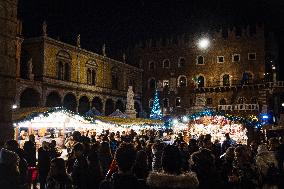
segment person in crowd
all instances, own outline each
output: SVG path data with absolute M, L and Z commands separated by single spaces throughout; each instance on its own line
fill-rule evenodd
M 231 138 L 229 133 L 226 133 L 225 135 L 225 139 L 222 144 L 221 147 L 221 152 L 222 154 L 225 153 L 228 148 L 234 145 L 234 142 Z
M 35 137 L 32 133 L 30 136 L 29 134 L 29 141 L 25 141 L 23 149 L 24 149 L 25 159 L 27 160 L 28 166 L 28 182 L 29 184 L 34 186 L 36 185 L 34 176 L 36 172 L 36 148 Z
M 38 150 L 38 167 L 39 173 L 40 189 L 45 189 L 45 184 L 48 174 L 50 166 L 51 156 L 49 149 L 49 143 L 43 140 L 42 145 Z
M 157 142 L 153 144 L 152 149 L 152 171 L 157 171 L 157 172 L 161 171 L 161 159 L 164 146 L 164 144 L 159 141 L 157 141 Z
M 72 189 L 72 183 L 71 179 L 66 172 L 65 161 L 61 158 L 55 158 L 51 160 L 50 166 L 50 170 L 47 177 L 45 189 Z
M 212 153 L 213 148 L 213 144 L 211 140 L 211 138 L 212 138 L 210 134 L 206 134 L 202 142 L 203 142 L 202 148 L 204 148 L 209 149 Z
M 86 159 L 84 155 L 84 148 L 83 144 L 79 143 L 78 143 L 73 147 L 75 158 L 76 158 L 73 167 L 73 171 L 72 169 L 71 175 L 73 183 L 74 189 L 87 189 L 88 187 L 88 164 Z
M 215 163 L 215 157 L 209 149 L 205 148 L 202 148 L 198 151 L 193 153 L 190 160 L 191 164 L 191 170 L 197 174 L 197 177 L 199 181 L 199 188 L 201 189 L 214 188 L 220 188 L 222 185 L 221 181 L 221 177 L 217 170 Z
M 60 157 L 61 153 L 58 149 L 57 146 L 57 144 L 55 140 L 52 140 L 49 144 L 49 148 L 50 158 L 53 159 L 59 157 Z
M 25 156 L 23 149 L 19 148 L 19 145 L 17 141 L 15 140 L 10 140 L 5 143 L 6 149 L 7 149 L 16 153 L 19 157 L 19 166 L 20 178 L 21 182 L 23 185 L 27 185 L 28 183 L 28 165 L 27 161 L 26 161 L 24 156 Z
M 19 169 L 19 161 L 20 161 L 19 157 L 16 153 L 3 148 L 0 151 L 0 188 L 3 189 L 24 189 L 26 186 L 21 184 Z
M 29 141 L 26 141 L 24 144 L 24 148 L 25 158 L 27 161 L 29 167 L 35 167 L 36 165 L 36 150 L 35 137 L 32 133 L 29 137 Z
M 180 132 L 174 142 L 175 145 L 179 145 L 181 143 L 185 143 L 184 139 L 183 138 L 183 134 L 181 133 Z
M 112 155 L 114 155 L 115 152 L 118 147 L 119 143 L 118 142 L 115 138 L 115 134 L 113 131 L 111 134 L 110 132 L 109 141 Z
M 278 150 L 279 154 L 278 152 L 279 156 L 279 168 L 281 173 L 283 173 L 284 169 L 283 170 L 284 160 L 284 137 L 279 137 L 279 143 Z
M 250 152 L 249 156 L 250 154 L 250 159 L 254 161 L 255 161 L 255 158 L 258 152 L 257 151 L 259 143 L 257 141 L 253 140 L 250 144 L 249 147 L 251 148 L 247 150 L 249 151 L 246 152 Z
M 103 175 L 107 175 L 106 174 L 108 170 L 112 160 L 112 156 L 110 147 L 109 142 L 104 141 L 104 142 L 101 143 L 98 150 L 98 156 L 101 167 L 102 167 Z
M 222 153 L 222 149 L 220 141 L 217 139 L 216 139 L 213 144 L 212 149 L 212 153 L 216 156 L 214 157 L 219 157 L 223 154 L 220 153 Z
M 255 188 L 259 187 L 260 177 L 259 172 L 257 168 L 250 159 L 250 156 L 248 151 L 246 147 L 241 145 L 235 148 L 234 153 L 235 156 L 233 164 L 233 169 L 231 175 L 229 175 L 229 180 L 228 180 L 232 187 L 238 189 L 248 189 Z
M 117 150 L 115 154 L 115 160 L 117 164 L 118 168 L 118 171 L 112 175 L 110 179 L 102 181 L 100 185 L 100 189 L 122 189 L 120 188 L 127 189 L 139 189 L 144 187 L 143 182 L 139 182 L 139 180 L 135 176 L 132 171 L 132 169 L 134 165 L 136 157 L 136 152 L 134 148 L 133 144 L 126 143 L 122 143 Z
M 220 156 L 220 162 L 219 167 L 221 178 L 223 182 L 224 186 L 224 188 L 229 188 L 230 186 L 229 182 L 228 181 L 229 175 L 231 175 L 233 169 L 234 153 L 234 147 L 229 147 L 224 154 Z
M 75 143 L 80 142 L 82 142 L 82 137 L 80 132 L 78 131 L 74 131 L 72 135 L 72 137 L 75 142 Z
M 101 182 L 104 178 L 104 177 L 101 166 L 99 160 L 98 155 L 95 149 L 93 148 L 91 148 L 91 150 L 87 158 L 88 166 L 88 186 L 89 188 L 93 188 L 95 189 L 99 188 L 100 181 Z
M 149 173 L 148 160 L 147 153 L 143 150 L 141 150 L 137 152 L 137 155 L 133 169 L 133 171 L 135 175 L 138 179 L 144 179 L 144 181 L 147 177 Z
M 268 151 L 267 145 L 263 144 L 258 146 L 258 152 L 256 156 L 256 164 L 260 172 L 262 180 L 262 184 L 263 188 L 269 188 L 267 187 L 277 186 L 279 177 L 280 175 L 277 176 L 277 171 L 279 174 L 278 163 L 278 162 L 274 153 L 270 151 Z
M 199 150 L 199 147 L 196 139 L 191 138 L 189 141 L 188 146 L 188 150 L 190 155 L 195 152 Z
M 178 147 L 174 145 L 168 145 L 163 149 L 162 162 L 162 170 L 158 172 L 151 172 L 148 177 L 146 182 L 150 189 L 172 189 L 170 188 L 177 189 L 191 189 L 198 188 L 198 186 L 199 182 L 195 173 L 191 172 L 186 173 L 182 173 L 181 164 L 181 158 Z
M 190 156 L 188 151 L 188 147 L 187 143 L 183 142 L 178 145 L 181 158 L 181 167 L 184 172 L 187 172 L 185 171 L 189 170 L 189 165 L 188 160 Z

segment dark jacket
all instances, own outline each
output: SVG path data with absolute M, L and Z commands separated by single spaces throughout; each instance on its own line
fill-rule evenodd
M 48 177 L 46 183 L 46 189 L 72 189 L 72 185 L 71 178 L 70 179 L 67 175 L 64 177 L 57 178 L 53 177 Z
M 88 164 L 86 158 L 84 156 L 80 156 L 82 157 L 76 159 L 74 163 L 73 169 L 71 175 L 73 183 L 75 189 L 84 189 L 88 188 Z
M 153 172 L 149 174 L 149 175 L 146 182 L 148 187 L 151 189 L 193 189 L 198 188 L 199 182 L 195 173 L 193 172 L 188 173 L 184 174 L 177 175 L 173 175 L 162 173 Z
M 24 187 L 25 186 L 21 184 L 20 176 L 19 173 L 16 172 L 11 169 L 11 168 L 4 164 L 0 163 L 0 188 L 3 189 L 23 189 Z
M 28 166 L 35 167 L 36 165 L 36 147 L 34 142 L 30 141 L 26 141 L 24 144 L 24 148 L 25 158 L 28 164 Z

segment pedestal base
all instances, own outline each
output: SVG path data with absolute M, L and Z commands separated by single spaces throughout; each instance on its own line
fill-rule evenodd
M 136 114 L 137 114 L 135 110 L 126 110 L 125 113 L 127 115 L 131 118 L 136 118 Z

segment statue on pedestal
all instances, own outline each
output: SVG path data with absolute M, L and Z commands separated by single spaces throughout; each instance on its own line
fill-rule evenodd
M 78 34 L 77 39 L 77 47 L 81 48 L 79 47 L 81 47 L 80 43 L 81 39 L 80 38 L 80 34 Z
M 106 46 L 107 45 L 103 44 L 102 49 L 102 55 L 105 56 L 106 56 Z
M 42 27 L 43 36 L 46 37 L 47 35 L 47 26 L 46 21 L 44 21 Z
M 31 80 L 35 79 L 34 78 L 33 69 L 32 58 L 30 58 L 30 60 L 28 62 L 28 78 Z
M 127 96 L 127 101 L 125 114 L 126 114 L 131 118 L 136 118 L 136 111 L 134 107 L 134 94 L 132 86 L 130 86 L 128 87 Z
M 126 61 L 126 55 L 127 54 L 123 53 L 123 60 L 124 64 Z

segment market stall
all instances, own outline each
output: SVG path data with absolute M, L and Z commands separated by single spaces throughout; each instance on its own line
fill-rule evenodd
M 118 132 L 133 130 L 137 132 L 139 132 L 139 130 L 148 129 L 156 129 L 156 130 L 164 128 L 164 122 L 161 120 L 156 120 L 140 118 L 127 118 L 116 116 L 117 117 L 103 116 L 95 116 L 94 119 L 93 123 L 96 125 L 96 129 L 98 133 L 104 132 L 102 131 L 104 130 L 108 130 L 112 132 L 115 132 L 120 131 Z
M 55 140 L 59 146 L 62 146 L 66 136 L 70 135 L 74 130 L 82 131 L 87 130 L 94 129 L 95 125 L 91 123 L 91 119 L 88 119 L 63 108 L 27 108 L 25 109 L 18 109 L 13 112 L 13 119 L 15 131 L 15 139 L 19 141 L 20 145 L 21 145 L 27 140 L 29 135 L 32 134 L 36 137 L 36 143 L 40 144 L 44 141 L 48 141 Z
M 221 142 L 225 140 L 225 133 L 229 133 L 231 138 L 238 143 L 243 144 L 247 144 L 248 136 L 248 131 L 247 127 L 256 128 L 261 126 L 261 124 L 255 116 L 250 116 L 252 117 L 247 118 L 225 114 L 224 113 L 205 110 L 205 111 L 200 112 L 187 116 L 183 116 L 180 122 L 178 119 L 174 119 L 172 126 L 173 130 L 176 132 L 182 131 L 186 131 L 192 138 L 197 138 L 201 135 L 211 134 L 212 138 L 212 142 L 213 141 L 217 140 Z

